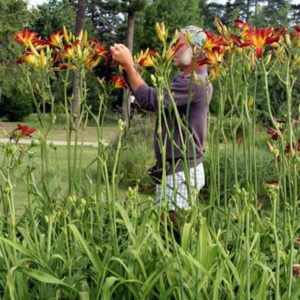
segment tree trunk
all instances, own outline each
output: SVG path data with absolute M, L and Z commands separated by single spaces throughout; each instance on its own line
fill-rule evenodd
M 248 23 L 249 22 L 250 14 L 250 10 L 251 0 L 247 0 L 246 7 L 246 22 Z
M 131 108 L 130 95 L 131 95 L 129 90 L 124 90 L 123 96 L 122 113 L 126 126 L 126 129 L 128 129 L 130 125 L 130 106 Z M 134 12 L 130 12 L 128 13 L 127 32 L 127 46 L 132 53 L 133 48 L 134 32 L 134 20 L 135 14 Z
M 89 9 L 90 9 L 92 24 L 93 22 L 93 26 L 96 30 L 97 29 L 97 25 L 96 14 L 97 16 L 96 9 L 96 5 L 95 0 L 91 0 L 90 3 Z
M 75 30 L 75 34 L 77 37 L 82 29 L 83 31 L 85 20 L 86 0 L 78 0 L 77 8 L 76 21 Z M 80 106 L 79 91 L 79 77 L 78 73 L 74 72 L 73 83 L 72 91 L 73 95 L 72 114 L 74 115 L 79 112 L 78 111 Z
M 257 18 L 258 4 L 258 0 L 255 0 L 255 13 L 254 11 L 255 19 L 254 17 L 255 21 L 255 25 L 256 27 L 258 22 L 256 21 L 258 21 Z

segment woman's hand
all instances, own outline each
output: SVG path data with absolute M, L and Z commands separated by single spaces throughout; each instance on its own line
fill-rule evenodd
M 114 62 L 119 64 L 126 70 L 134 66 L 134 63 L 132 55 L 130 51 L 125 45 L 121 44 L 114 44 L 114 46 L 111 46 L 110 49 L 112 54 L 112 58 Z

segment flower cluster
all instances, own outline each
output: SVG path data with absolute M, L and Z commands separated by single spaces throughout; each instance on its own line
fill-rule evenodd
M 64 27 L 63 29 L 51 34 L 48 39 L 44 39 L 38 38 L 38 34 L 25 29 L 21 32 L 17 32 L 13 35 L 16 42 L 22 44 L 24 47 L 24 54 L 17 60 L 17 64 L 26 63 L 43 70 L 64 71 L 62 70 L 70 69 L 79 72 L 82 70 L 91 71 L 102 61 L 108 63 L 110 54 L 110 51 L 108 50 L 96 39 L 88 40 L 88 36 L 86 31 L 81 31 L 77 38 Z M 112 78 L 111 82 L 115 88 L 123 88 L 126 83 L 120 79 L 116 81 L 119 83 L 115 85 L 116 79 L 121 77 L 117 75 Z
M 79 71 L 82 67 L 89 71 L 96 67 L 103 59 L 107 58 L 109 51 L 100 43 L 96 40 L 88 40 L 87 33 L 82 31 L 77 38 L 71 33 L 64 29 L 50 35 L 48 40 L 37 38 L 37 34 L 26 29 L 21 32 L 14 33 L 15 41 L 25 46 L 25 53 L 19 58 L 18 63 L 22 63 L 25 62 L 36 66 L 42 69 L 49 67 L 51 68 L 63 70 L 67 68 Z
M 207 64 L 211 66 L 212 74 L 212 79 L 219 75 L 225 64 L 226 60 L 238 53 L 247 54 L 250 61 L 254 62 L 258 59 L 262 58 L 266 47 L 270 47 L 270 49 L 275 49 L 279 47 L 281 43 L 285 43 L 291 38 L 286 29 L 282 28 L 276 31 L 273 27 L 263 28 L 256 28 L 245 22 L 237 18 L 234 23 L 235 30 L 235 34 L 229 32 L 226 26 L 218 19 L 216 19 L 216 24 L 219 34 L 214 34 L 210 32 L 206 31 L 207 38 L 203 49 L 204 53 L 203 57 L 198 61 L 198 65 Z M 266 61 L 270 61 L 272 53 L 268 52 Z M 297 33 L 291 34 L 291 37 L 298 36 L 298 30 Z M 295 25 L 295 30 L 300 29 Z
M 215 22 L 219 34 L 217 34 L 204 30 L 206 37 L 204 45 L 194 53 L 199 66 L 207 64 L 210 68 L 211 79 L 214 79 L 221 74 L 227 63 L 232 57 L 238 54 L 246 56 L 244 61 L 250 60 L 252 65 L 256 65 L 257 61 L 262 58 L 267 47 L 270 49 L 265 56 L 265 63 L 269 62 L 272 56 L 272 51 L 284 46 L 286 47 L 291 44 L 291 39 L 294 39 L 300 48 L 300 26 L 294 26 L 295 32 L 289 34 L 285 28 L 280 28 L 276 31 L 273 27 L 263 28 L 256 28 L 245 22 L 239 19 L 234 20 L 234 32 L 231 33 L 227 28 L 218 18 Z M 168 33 L 163 23 L 156 23 L 156 30 L 158 38 L 163 44 L 164 48 L 160 55 L 154 50 L 141 51 L 135 58 L 135 63 L 143 67 L 155 67 L 156 61 L 162 58 L 168 62 L 172 59 L 177 49 L 175 33 L 175 38 L 170 44 L 167 50 L 166 43 Z M 300 57 L 294 61 L 300 63 Z

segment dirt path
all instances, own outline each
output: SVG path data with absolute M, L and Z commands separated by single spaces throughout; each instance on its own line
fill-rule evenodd
M 58 146 L 66 146 L 67 144 L 67 142 L 65 141 L 57 141 L 51 140 L 53 141 L 48 141 L 47 140 L 48 144 L 52 144 Z M 36 142 L 34 143 L 39 143 L 38 140 L 34 139 L 22 139 L 17 143 L 22 144 L 31 144 L 32 141 Z M 97 147 L 98 143 L 96 142 L 84 142 L 83 145 L 86 146 Z M 7 138 L 0 138 L 0 143 L 5 143 L 9 142 L 9 139 Z M 105 142 L 104 144 L 105 146 L 109 145 L 109 143 Z M 74 142 L 71 142 L 71 145 L 74 145 Z M 80 146 L 80 143 L 79 144 Z

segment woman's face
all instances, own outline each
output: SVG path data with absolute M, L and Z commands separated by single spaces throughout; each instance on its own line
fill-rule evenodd
M 185 67 L 191 64 L 192 63 L 193 53 L 193 52 L 184 34 L 180 33 L 179 32 L 178 37 L 176 43 L 176 51 L 173 58 L 174 64 L 176 66 L 180 68 L 181 67 Z

